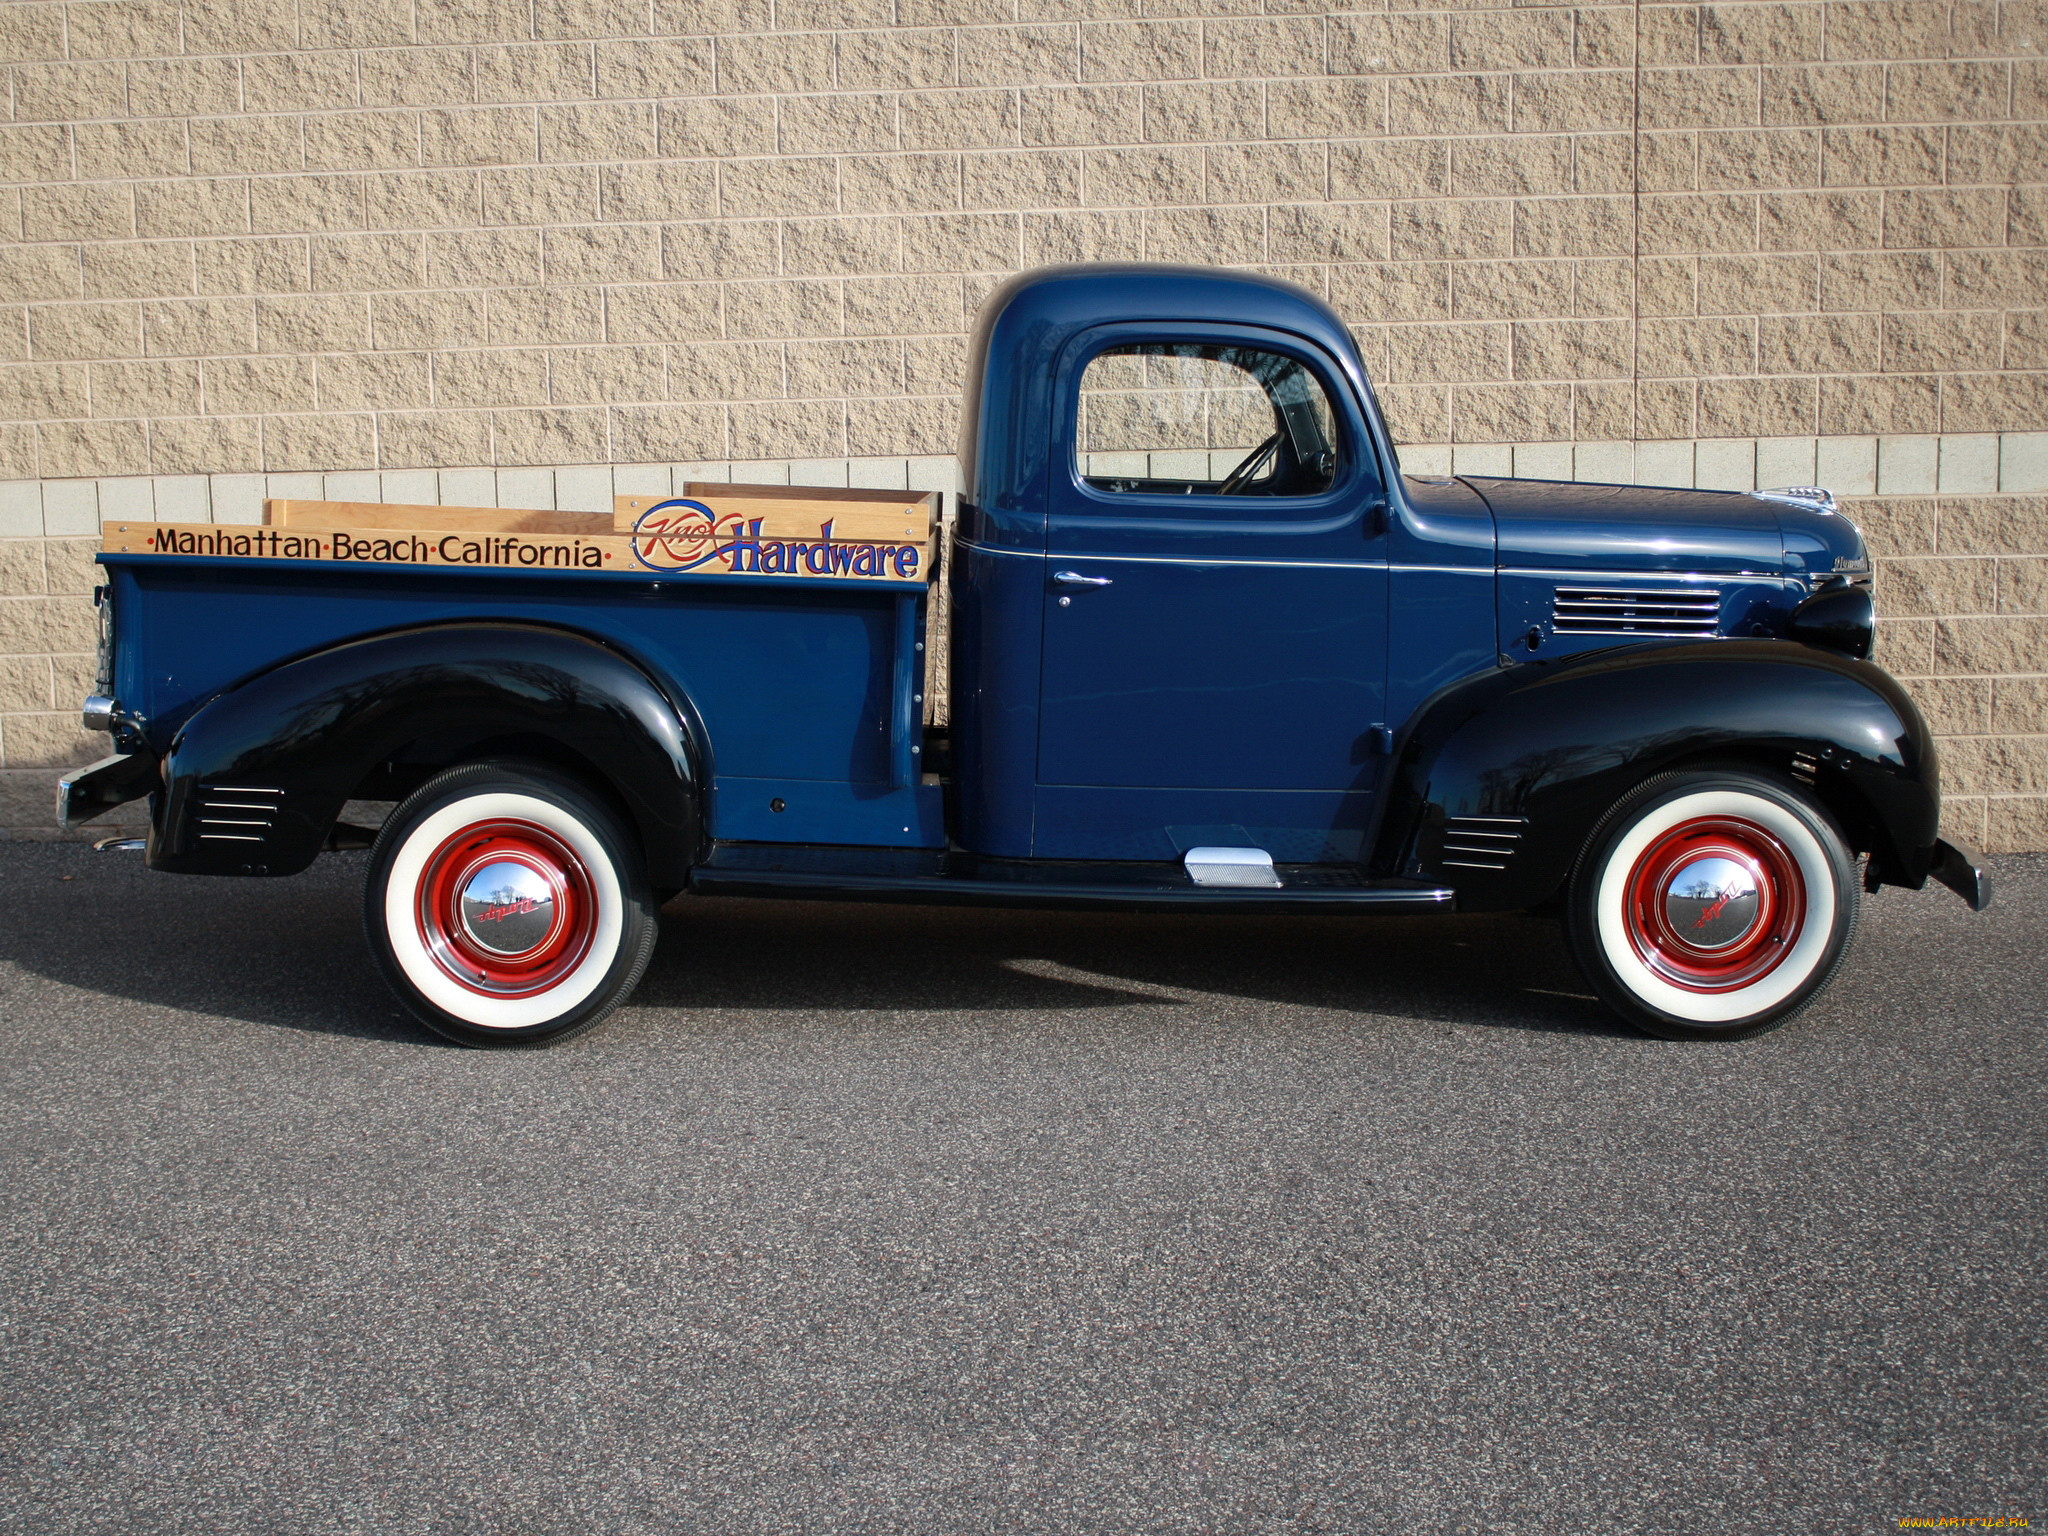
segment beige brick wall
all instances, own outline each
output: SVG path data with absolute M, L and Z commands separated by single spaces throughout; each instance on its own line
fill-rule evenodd
M 1874 551 L 1881 621 L 1878 660 L 1906 683 L 1939 738 L 1944 792 L 1944 826 L 1953 834 L 1992 851 L 2048 850 L 2048 495 L 1871 498 L 1844 502 L 1844 509 L 1861 524 Z
M 437 476 L 450 485 L 580 484 L 601 467 L 771 460 L 802 479 L 952 452 L 965 326 L 991 284 L 1023 265 L 1102 256 L 1238 264 L 1276 271 L 1327 295 L 1353 324 L 1412 462 L 1426 467 L 1731 486 L 1830 477 L 1854 493 L 1922 493 L 1864 504 L 1888 530 L 1899 506 L 1929 509 L 1884 579 L 1891 648 L 1953 736 L 1956 782 L 1993 843 L 2048 847 L 2029 679 L 2048 672 L 2024 608 L 2040 525 L 2048 381 L 2048 4 L 1890 1 L 1320 11 L 1252 0 L 236 0 L 7 0 L 0 27 L 0 537 L 8 536 L 0 619 L 0 822 L 42 821 L 43 770 L 80 747 L 67 725 L 84 625 L 75 539 L 143 500 L 230 517 L 272 478 Z
M 110 751 L 107 739 L 81 730 L 77 703 L 93 687 L 97 628 L 90 594 L 98 574 L 92 558 L 99 546 L 98 538 L 0 538 L 0 764 L 0 831 L 53 835 L 56 770 L 91 762 Z
M 952 446 L 963 326 L 995 276 L 1047 260 L 1134 257 L 1262 265 L 1326 293 L 1354 323 L 1405 441 L 1488 443 L 2015 431 L 2044 425 L 2048 268 L 2048 7 L 2027 3 L 1761 3 L 1230 14 L 1250 5 L 1098 0 L 652 0 L 15 1 L 0 7 L 0 478 L 942 453 Z

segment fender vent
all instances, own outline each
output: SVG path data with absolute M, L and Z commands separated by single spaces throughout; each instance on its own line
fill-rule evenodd
M 1604 633 L 1654 635 L 1714 635 L 1719 625 L 1720 595 L 1718 589 L 1694 587 L 1665 589 L 1561 588 L 1555 590 L 1552 619 L 1555 633 Z
M 215 785 L 201 788 L 196 819 L 199 841 L 223 841 L 243 843 L 261 843 L 267 840 L 284 793 L 282 789 L 239 786 Z
M 1492 870 L 1505 870 L 1517 849 L 1527 823 L 1527 818 L 1452 817 L 1446 820 L 1441 862 L 1445 866 Z

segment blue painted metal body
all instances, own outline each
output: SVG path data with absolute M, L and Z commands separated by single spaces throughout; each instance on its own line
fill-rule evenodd
M 1347 328 L 1329 307 L 1284 282 L 1205 271 L 1087 267 L 1019 278 L 987 302 L 973 340 L 962 456 L 967 485 L 959 522 L 953 664 L 959 843 L 977 853 L 1007 857 L 1169 859 L 1193 844 L 1254 842 L 1282 860 L 1345 860 L 1360 857 L 1384 760 L 1376 745 L 1388 719 L 1389 552 L 1401 542 L 1386 513 L 1395 459 Z M 1075 436 L 1081 370 L 1105 348 L 1139 343 L 1247 345 L 1294 357 L 1323 384 L 1344 450 L 1335 482 L 1315 496 L 1277 498 L 1103 493 L 1083 478 Z M 1491 577 L 1472 586 L 1468 620 L 1491 630 Z M 1110 583 L 1069 593 L 1053 589 L 1056 568 Z
M 466 622 L 426 624 L 326 647 L 265 671 L 211 701 L 180 728 L 161 766 L 163 814 L 153 817 L 147 857 L 152 868 L 191 873 L 291 874 L 313 862 L 350 797 L 400 793 L 444 764 L 495 755 L 548 760 L 586 782 L 602 783 L 637 833 L 649 876 L 660 888 L 679 889 L 711 845 L 700 820 L 706 800 L 702 724 L 693 710 L 664 693 L 635 662 L 600 642 L 553 626 Z
M 1633 728 L 1602 700 L 1655 696 L 1663 654 L 1531 692 L 1544 670 L 1642 637 L 1561 632 L 1552 611 L 1560 586 L 1611 591 L 1693 584 L 1716 595 L 1711 639 L 1786 635 L 1792 610 L 1819 582 L 1868 568 L 1854 525 L 1812 506 L 1743 495 L 1500 480 L 1404 478 L 1351 334 L 1333 309 L 1294 286 L 1253 275 L 1173 268 L 1082 267 L 1025 275 L 991 296 L 972 336 L 961 453 L 967 482 L 951 554 L 951 775 L 947 787 L 921 771 L 919 713 L 924 588 L 916 583 L 381 568 L 111 555 L 122 698 L 158 755 L 212 698 L 284 662 L 367 636 L 437 623 L 550 625 L 600 643 L 637 664 L 695 730 L 707 783 L 704 826 L 715 841 L 940 849 L 982 860 L 1169 860 L 1196 843 L 1256 844 L 1289 864 L 1359 862 L 1384 875 L 1441 879 L 1425 835 L 1512 744 L 1470 728 L 1475 699 L 1505 711 L 1540 698 L 1544 741 L 1561 760 L 1601 761 Z M 1103 349 L 1138 344 L 1249 346 L 1290 356 L 1319 381 L 1332 407 L 1339 469 L 1313 496 L 1109 493 L 1083 476 L 1075 428 L 1081 371 Z M 1933 804 L 1933 751 L 1904 697 L 1855 669 L 1792 673 L 1756 657 L 1716 674 L 1713 709 L 1746 719 L 1746 687 L 1838 701 L 1802 736 L 1769 710 L 1771 751 L 1848 754 L 1871 786 L 1912 778 L 1894 819 L 1916 840 Z M 1854 745 L 1872 710 L 1893 719 L 1913 749 L 1872 753 Z M 1568 852 L 1591 794 L 1543 802 L 1567 807 L 1544 835 Z M 1917 851 L 1891 855 L 1894 876 L 1916 883 Z M 1700 721 L 1699 742 L 1734 741 L 1722 721 Z M 1544 881 L 1531 874 L 1514 885 L 1514 899 L 1537 899 Z
M 713 838 L 936 847 L 945 841 L 940 791 L 909 768 L 922 586 L 810 578 L 477 572 L 441 567 L 377 568 L 322 562 L 262 562 L 112 554 L 101 557 L 110 569 L 118 634 L 116 694 L 144 719 L 149 748 L 164 756 L 181 729 L 214 697 L 293 658 L 364 637 L 422 625 L 495 622 L 549 626 L 599 641 L 635 662 L 700 726 L 710 780 L 705 819 Z
M 1724 634 L 1779 633 L 1807 586 L 1787 567 L 1780 518 L 1804 515 L 1748 496 L 1517 481 L 1403 479 L 1352 335 L 1328 305 L 1282 281 L 1212 271 L 1089 267 L 1023 276 L 989 299 L 973 338 L 962 454 L 968 485 L 960 516 L 953 671 L 960 844 L 980 854 L 1046 858 L 1166 858 L 1193 842 L 1251 842 L 1289 860 L 1358 859 L 1378 822 L 1377 798 L 1391 759 L 1372 750 L 1376 736 L 1402 734 L 1426 699 L 1508 656 L 1543 659 L 1618 644 L 1616 636 L 1556 636 L 1547 623 L 1560 580 L 1607 588 L 1678 577 L 1711 581 L 1721 596 Z M 1074 437 L 1080 369 L 1105 347 L 1136 342 L 1251 344 L 1292 355 L 1316 373 L 1333 403 L 1345 466 L 1327 492 L 1303 498 L 1104 494 L 1084 479 Z M 1048 578 L 1066 568 L 1112 580 L 1061 607 Z M 1853 528 L 1838 518 L 1829 537 L 1808 540 L 1816 554 L 1861 550 Z

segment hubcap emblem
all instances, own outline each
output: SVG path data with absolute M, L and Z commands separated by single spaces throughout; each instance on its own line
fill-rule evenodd
M 1685 864 L 1670 877 L 1664 895 L 1665 915 L 1671 931 L 1690 947 L 1709 951 L 1729 948 L 1748 936 L 1758 921 L 1761 905 L 1756 874 L 1744 864 L 1722 856 L 1706 856 Z
M 551 884 L 537 871 L 518 861 L 499 859 L 477 868 L 463 887 L 460 901 L 461 919 L 470 939 L 484 950 L 503 957 L 528 954 L 546 942 L 555 925 L 555 896 Z

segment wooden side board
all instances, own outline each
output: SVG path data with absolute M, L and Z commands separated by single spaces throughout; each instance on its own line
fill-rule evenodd
M 937 515 L 940 493 L 865 488 L 821 487 L 746 483 L 686 482 L 681 494 L 692 499 L 711 497 L 817 500 L 868 504 L 889 508 L 924 505 Z
M 614 532 L 614 519 L 606 514 L 512 509 L 278 499 L 265 501 L 266 525 L 278 527 L 337 529 L 372 528 L 377 529 L 470 531 L 486 533 L 533 533 L 597 535 Z
M 630 571 L 647 569 L 636 560 L 633 540 L 606 533 L 601 536 L 435 529 L 344 528 L 108 522 L 103 529 L 103 549 L 108 552 L 312 561 L 341 561 L 375 565 L 498 567 L 534 570 Z
M 114 521 L 102 529 L 106 552 L 196 557 L 345 562 L 377 566 L 431 566 L 652 574 L 755 575 L 924 582 L 931 567 L 931 525 L 914 517 L 840 505 L 820 519 L 809 509 L 755 500 L 745 508 L 753 515 L 685 507 L 650 521 L 636 532 L 614 532 L 614 519 L 590 514 L 551 514 L 558 519 L 580 519 L 558 529 L 508 529 L 487 525 L 497 509 L 393 508 L 375 504 L 270 502 L 278 520 L 261 526 Z M 455 514 L 466 514 L 471 526 L 448 526 Z
M 936 515 L 936 493 L 915 497 L 908 493 L 800 487 L 693 485 L 689 499 L 709 508 L 717 525 L 735 524 L 745 532 L 778 539 L 817 539 L 928 543 Z M 649 508 L 671 498 L 618 496 L 612 514 L 284 499 L 265 501 L 266 526 L 348 531 L 359 529 L 579 535 L 631 534 Z

